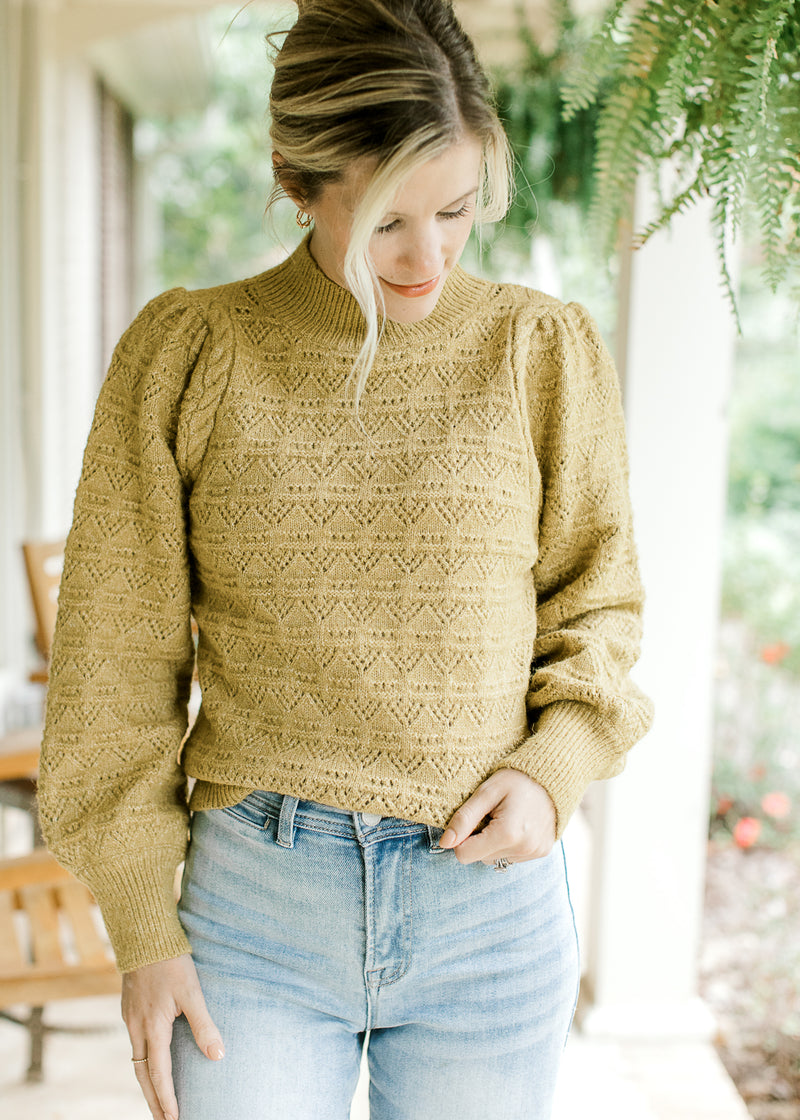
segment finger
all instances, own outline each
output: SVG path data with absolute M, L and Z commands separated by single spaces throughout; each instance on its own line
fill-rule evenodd
M 182 1012 L 186 1018 L 198 1047 L 211 1060 L 221 1060 L 225 1054 L 224 1047 L 220 1033 L 208 1012 L 204 998 L 198 984 L 196 988 L 182 1003 Z
M 453 848 L 462 842 L 475 831 L 478 826 L 496 806 L 499 800 L 489 782 L 485 782 L 465 801 L 453 815 L 447 825 L 440 841 L 440 846 L 444 848 Z
M 504 855 L 508 858 L 512 858 L 513 840 L 506 825 L 497 819 L 492 819 L 484 830 L 469 836 L 455 847 L 455 854 L 460 863 L 469 864 L 479 861 L 490 863 Z
M 511 863 L 520 863 L 547 857 L 552 850 L 555 842 L 554 833 L 545 826 L 533 832 L 525 827 L 511 832 L 508 827 L 502 831 L 496 830 L 488 836 L 489 830 L 469 838 L 455 849 L 456 857 L 463 863 L 471 863 L 480 860 L 489 866 L 503 856 Z M 478 842 L 485 838 L 494 841 L 484 847 Z
M 178 1107 L 173 1084 L 170 1048 L 171 1031 L 163 1036 L 151 1036 L 148 1042 L 148 1063 L 146 1067 L 149 1075 L 150 1084 L 161 1113 L 165 1120 L 178 1120 Z
M 148 1057 L 148 1047 L 144 1032 L 132 1024 L 127 1027 L 131 1044 L 132 1058 L 137 1059 L 133 1064 L 134 1074 L 151 1112 L 155 1120 L 163 1120 L 163 1112 L 150 1080 L 148 1069 L 149 1061 L 144 1062 L 139 1059 Z
M 164 1120 L 167 1116 L 162 1106 L 150 1077 L 149 1060 L 145 1063 L 136 1061 L 134 1068 L 136 1078 L 154 1120 Z

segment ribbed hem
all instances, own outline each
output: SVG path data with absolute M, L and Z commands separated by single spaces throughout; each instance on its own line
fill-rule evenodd
M 104 865 L 92 869 L 91 876 L 81 876 L 92 891 L 101 909 L 120 972 L 125 972 L 159 961 L 174 958 L 190 951 L 190 946 L 178 917 L 174 875 L 185 854 L 177 849 L 142 850 L 135 859 L 114 866 Z
M 624 752 L 616 737 L 608 732 L 607 723 L 591 709 L 582 703 L 567 701 L 549 705 L 543 709 L 537 721 L 534 734 L 501 761 L 495 769 L 506 767 L 519 770 L 531 777 L 547 791 L 555 806 L 557 818 L 557 838 L 562 835 L 567 824 L 592 781 L 616 776 L 624 767 Z

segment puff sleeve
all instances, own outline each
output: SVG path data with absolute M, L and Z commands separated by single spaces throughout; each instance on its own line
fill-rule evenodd
M 533 573 L 537 604 L 537 634 L 526 701 L 532 734 L 500 763 L 525 772 L 547 789 L 556 808 L 559 836 L 590 782 L 620 773 L 628 751 L 646 731 L 652 719 L 651 705 L 628 675 L 639 653 L 643 596 L 633 535 L 623 414 L 616 370 L 596 326 L 582 306 L 572 304 L 543 316 L 533 329 L 523 390 L 533 449 L 541 477 L 538 554 Z
M 51 665 L 39 786 L 40 812 L 44 836 L 57 858 L 88 885 L 99 902 L 122 971 L 188 951 L 188 943 L 178 920 L 174 892 L 175 870 L 184 857 L 188 833 L 185 779 L 177 759 L 185 732 L 194 656 L 191 628 L 191 580 L 186 528 L 188 495 L 187 459 L 180 463 L 179 444 L 188 445 L 181 405 L 208 338 L 205 319 L 193 297 L 180 288 L 156 298 L 140 314 L 118 344 L 98 401 L 85 455 L 67 543 Z

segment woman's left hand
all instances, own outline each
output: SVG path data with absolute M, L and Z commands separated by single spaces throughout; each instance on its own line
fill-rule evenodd
M 441 847 L 454 849 L 457 858 L 463 865 L 479 861 L 490 865 L 502 857 L 513 863 L 540 858 L 549 854 L 556 840 L 556 814 L 552 800 L 544 788 L 522 772 L 507 768 L 496 772 L 483 782 L 452 816 L 440 841 Z M 484 827 L 475 831 L 485 821 Z

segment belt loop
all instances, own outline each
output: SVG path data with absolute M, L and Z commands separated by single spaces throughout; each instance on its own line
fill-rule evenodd
M 443 833 L 443 829 L 434 828 L 433 826 L 427 825 L 427 829 L 429 846 L 429 851 L 433 853 L 439 853 L 447 851 L 440 846 L 439 841 Z
M 288 795 L 284 795 L 282 801 L 278 820 L 277 843 L 286 848 L 293 848 L 294 843 L 295 815 L 298 805 L 298 799 Z

